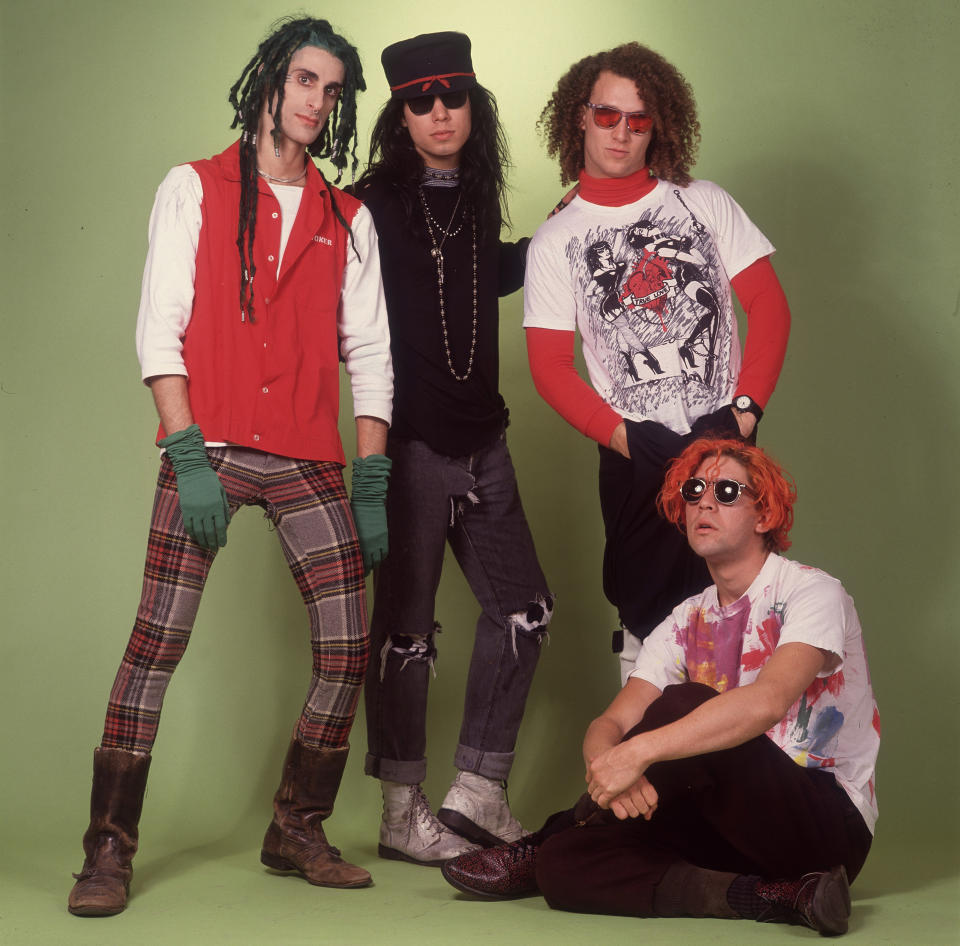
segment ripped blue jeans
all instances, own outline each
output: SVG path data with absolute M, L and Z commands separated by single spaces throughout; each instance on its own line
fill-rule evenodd
M 506 441 L 502 437 L 470 456 L 451 458 L 435 453 L 422 441 L 391 438 L 387 450 L 393 462 L 387 502 L 390 550 L 376 577 L 370 655 L 365 688 L 368 748 L 364 771 L 378 778 L 407 783 L 422 783 L 426 773 L 426 728 L 428 687 L 436 656 L 435 602 L 447 541 L 482 609 L 477 625 L 466 688 L 462 726 L 454 758 L 455 767 L 495 779 L 507 779 L 512 763 L 518 730 L 553 606 L 525 518 Z M 449 633 L 460 631 L 448 621 Z

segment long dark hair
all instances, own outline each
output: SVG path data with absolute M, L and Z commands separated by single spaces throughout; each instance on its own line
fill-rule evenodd
M 326 50 L 344 64 L 344 85 L 337 102 L 319 136 L 307 149 L 312 156 L 329 160 L 339 170 L 334 183 L 338 183 L 349 160 L 353 174 L 358 166 L 357 154 L 356 105 L 357 93 L 366 89 L 358 52 L 345 38 L 336 33 L 327 20 L 303 17 L 282 19 L 275 23 L 230 90 L 229 101 L 236 113 L 231 128 L 242 128 L 239 159 L 240 163 L 241 189 L 237 239 L 240 261 L 240 309 L 254 322 L 253 281 L 256 269 L 253 258 L 258 196 L 256 136 L 264 104 L 273 101 L 271 113 L 274 123 L 273 137 L 276 143 L 282 131 L 280 120 L 287 70 L 293 54 L 305 46 L 314 46 Z M 335 216 L 349 233 L 350 228 L 329 191 Z
M 469 89 L 471 109 L 471 130 L 460 156 L 460 187 L 467 202 L 476 212 L 479 231 L 483 240 L 498 239 L 501 223 L 510 223 L 506 199 L 506 171 L 509 167 L 509 151 L 500 122 L 495 96 L 483 87 L 478 85 Z M 398 193 L 407 219 L 412 219 L 418 186 L 423 172 L 424 163 L 414 146 L 408 130 L 402 124 L 404 100 L 391 97 L 382 109 L 371 133 L 369 165 L 356 184 L 356 192 L 362 196 L 363 189 L 375 179 L 383 180 Z

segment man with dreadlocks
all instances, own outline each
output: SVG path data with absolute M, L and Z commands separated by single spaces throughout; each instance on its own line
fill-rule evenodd
M 508 158 L 493 96 L 476 82 L 467 35 L 440 31 L 397 42 L 383 50 L 382 61 L 392 94 L 373 128 L 370 165 L 357 190 L 376 220 L 396 377 L 395 414 L 387 451 L 393 463 L 387 507 L 392 554 L 377 573 L 365 694 L 369 749 L 365 771 L 381 780 L 384 802 L 379 851 L 382 857 L 435 865 L 480 843 L 514 840 L 523 832 L 508 805 L 505 790 L 525 703 L 553 606 L 523 511 L 505 436 L 507 411 L 498 390 L 498 298 L 521 288 L 527 239 L 513 245 L 499 241 Z M 463 720 L 453 760 L 458 772 L 436 818 L 420 786 L 426 774 L 427 686 L 436 655 L 435 600 L 448 541 L 481 607 L 467 681 Z
M 730 196 L 711 182 L 690 179 L 700 130 L 692 90 L 674 66 L 645 46 L 629 43 L 580 60 L 561 78 L 541 117 L 549 153 L 560 161 L 562 181 L 579 181 L 579 193 L 566 210 L 542 224 L 531 243 L 525 286 L 525 326 L 531 370 L 539 393 L 577 430 L 600 443 L 600 500 L 607 535 L 603 569 L 604 593 L 619 610 L 620 628 L 614 635 L 614 652 L 621 652 L 621 673 L 629 673 L 641 642 L 678 602 L 709 584 L 707 568 L 654 508 L 665 465 L 696 437 L 710 431 L 755 440 L 755 426 L 775 386 L 783 360 L 789 329 L 789 308 L 769 259 L 773 247 Z M 731 288 L 748 314 L 748 335 L 742 365 Z M 576 329 L 581 335 L 590 385 L 578 375 L 573 358 Z
M 349 736 L 369 651 L 363 575 L 387 553 L 384 498 L 390 461 L 383 455 L 391 414 L 392 370 L 375 232 L 370 215 L 355 199 L 328 185 L 309 156 L 329 158 L 341 173 L 351 153 L 356 168 L 356 94 L 365 87 L 357 51 L 324 20 L 295 19 L 282 22 L 260 46 L 229 94 L 242 138 L 219 156 L 174 168 L 160 186 L 152 214 L 137 333 L 143 379 L 151 389 L 161 421 L 158 443 L 164 448 L 148 542 L 147 563 L 137 619 L 110 696 L 101 746 L 95 750 L 90 824 L 83 841 L 86 859 L 69 898 L 69 912 L 87 916 L 115 915 L 126 907 L 147 774 L 165 690 L 188 642 L 205 580 L 233 513 L 242 505 L 260 505 L 273 525 L 309 612 L 314 675 L 290 744 L 261 854 L 263 864 L 327 887 L 362 887 L 372 883 L 368 872 L 344 861 L 326 839 L 321 822 L 331 813 L 347 757 Z M 357 437 L 352 500 L 347 499 L 341 471 L 345 459 L 338 431 L 339 356 L 351 377 Z

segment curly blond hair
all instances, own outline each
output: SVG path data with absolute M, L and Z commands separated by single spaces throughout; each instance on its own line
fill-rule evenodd
M 574 64 L 561 79 L 541 114 L 537 127 L 545 138 L 548 154 L 559 159 L 562 184 L 574 182 L 584 166 L 583 108 L 590 99 L 591 92 L 600 73 L 606 71 L 634 81 L 639 95 L 654 120 L 652 139 L 647 154 L 647 166 L 656 177 L 683 186 L 691 182 L 690 169 L 694 163 L 700 139 L 700 130 L 692 88 L 676 68 L 656 52 L 634 41 L 585 58 Z

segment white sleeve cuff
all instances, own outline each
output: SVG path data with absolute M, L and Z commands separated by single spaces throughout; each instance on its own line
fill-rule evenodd
M 351 383 L 355 416 L 369 416 L 379 418 L 389 424 L 392 418 L 393 376 L 388 317 L 380 272 L 380 260 L 377 236 L 370 211 L 361 206 L 352 220 L 353 242 L 348 241 L 347 255 L 338 325 L 341 352 Z

